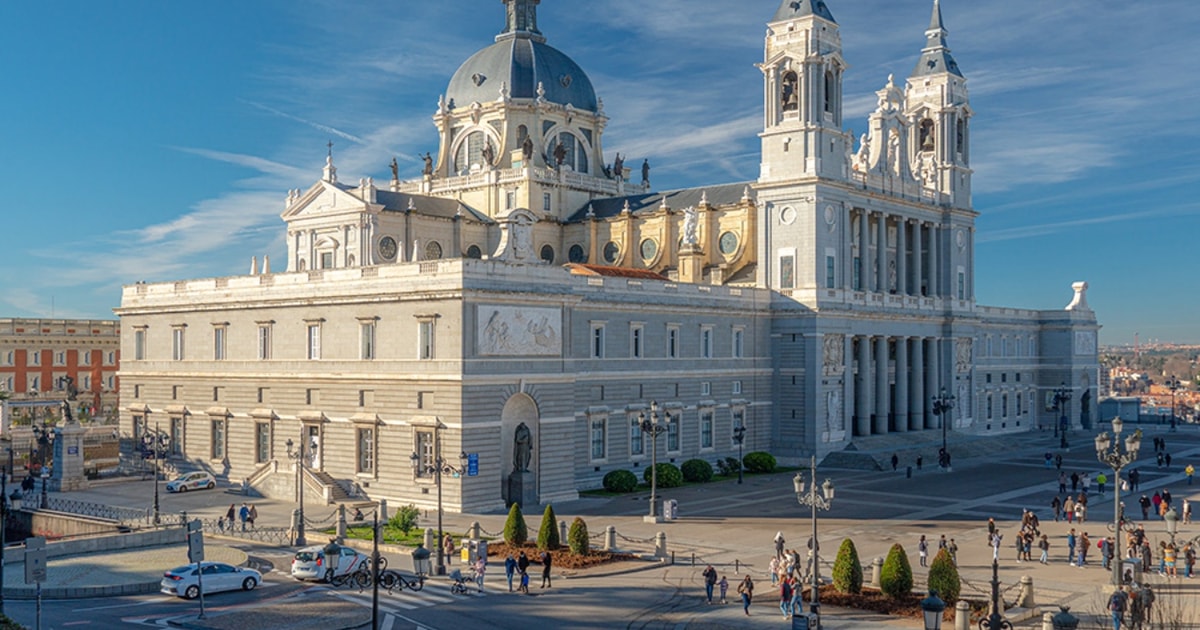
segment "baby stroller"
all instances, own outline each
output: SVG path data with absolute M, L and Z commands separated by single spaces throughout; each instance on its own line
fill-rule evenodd
M 467 594 L 468 583 L 474 583 L 474 572 L 472 571 L 468 574 L 464 574 L 462 570 L 458 569 L 454 569 L 449 572 L 448 577 L 454 582 L 450 588 L 452 594 Z

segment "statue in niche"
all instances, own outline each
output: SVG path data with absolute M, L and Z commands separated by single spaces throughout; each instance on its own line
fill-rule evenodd
M 523 157 L 527 161 L 532 159 L 533 155 L 533 151 L 534 147 L 531 138 L 527 136 L 522 144 Z
M 423 174 L 427 176 L 432 175 L 433 171 L 433 161 L 430 153 L 428 151 L 422 158 L 424 163 Z
M 517 427 L 514 434 L 513 454 L 514 472 L 528 472 L 532 453 L 532 435 L 530 430 L 525 423 L 521 422 Z
M 830 431 L 837 431 L 843 429 L 844 416 L 842 406 L 841 394 L 840 390 L 835 389 L 828 392 L 827 403 L 827 424 Z
M 560 139 L 555 148 L 553 154 L 556 165 L 561 168 L 566 158 L 566 149 Z
M 695 246 L 698 242 L 698 213 L 694 206 L 690 206 L 684 210 L 683 234 L 682 239 L 684 245 L 690 245 Z
M 486 142 L 484 147 L 481 152 L 481 156 L 484 162 L 484 166 L 489 168 L 494 165 L 495 157 L 495 151 L 489 139 Z
M 898 289 L 898 282 L 896 262 L 892 259 L 888 264 L 888 284 L 890 292 L 894 294 Z
M 901 171 L 900 148 L 900 135 L 896 130 L 892 130 L 889 136 L 887 160 L 895 174 L 899 175 Z
M 1080 409 L 1081 425 L 1085 428 L 1090 428 L 1090 404 L 1091 394 L 1090 389 L 1085 390 L 1080 399 Z

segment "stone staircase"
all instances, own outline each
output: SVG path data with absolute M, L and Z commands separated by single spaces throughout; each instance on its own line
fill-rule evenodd
M 328 503 L 339 503 L 352 500 L 352 496 L 330 475 L 323 471 L 313 471 L 309 470 L 309 477 L 310 483 L 314 481 L 318 483 L 322 486 L 323 493 Z
M 942 432 L 935 430 L 930 430 L 863 437 L 855 437 L 845 449 L 830 453 L 822 459 L 821 465 L 837 468 L 874 471 L 891 469 L 891 458 L 893 454 L 898 456 L 901 471 L 908 466 L 916 467 L 916 458 L 921 456 L 923 468 L 932 468 L 938 465 L 938 452 L 942 445 Z M 951 462 L 1005 450 L 1011 447 L 1014 442 L 1042 436 L 1038 433 L 1015 433 L 983 436 L 952 431 L 947 434 L 947 447 L 951 455 Z

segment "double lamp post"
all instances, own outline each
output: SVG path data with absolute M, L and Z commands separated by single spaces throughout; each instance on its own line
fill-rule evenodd
M 1067 440 L 1067 432 L 1069 425 L 1069 403 L 1072 397 L 1072 390 L 1063 382 L 1058 389 L 1053 390 L 1054 394 L 1053 401 L 1054 409 L 1059 412 L 1060 416 L 1056 425 L 1055 437 L 1060 437 L 1060 448 L 1066 451 L 1069 447 Z
M 950 460 L 947 445 L 947 423 L 952 421 L 952 416 L 951 412 L 955 406 L 956 396 L 947 393 L 946 389 L 942 388 L 939 395 L 934 396 L 932 400 L 932 413 L 940 419 L 942 431 L 942 446 L 939 452 L 939 467 L 948 471 L 950 468 Z
M 443 505 L 442 478 L 444 474 L 455 475 L 461 477 L 468 463 L 468 456 L 464 451 L 459 454 L 459 467 L 452 466 L 443 459 L 440 435 L 441 423 L 434 428 L 433 462 L 423 462 L 422 455 L 414 451 L 410 456 L 415 476 L 434 474 L 437 493 L 437 519 L 438 537 L 435 545 L 436 549 L 436 559 L 435 574 L 444 575 L 446 571 L 443 547 L 443 520 L 444 510 Z
M 652 447 L 651 482 L 651 494 L 649 504 L 649 514 L 643 518 L 644 522 L 657 523 L 661 520 L 656 512 L 657 498 L 656 490 L 657 486 L 657 440 L 658 436 L 668 431 L 668 427 L 660 422 L 658 406 L 657 401 L 651 401 L 649 415 L 643 411 L 639 413 L 639 427 L 642 432 L 650 436 Z
M 1112 420 L 1112 437 L 1105 431 L 1095 437 L 1095 447 L 1098 460 L 1111 468 L 1114 474 L 1113 494 L 1114 498 L 1114 550 L 1112 566 L 1112 585 L 1120 587 L 1123 583 L 1121 572 L 1121 540 L 1123 532 L 1124 517 L 1120 502 L 1121 488 L 1121 470 L 1137 459 L 1143 434 L 1140 429 L 1136 430 L 1124 440 L 1125 449 L 1121 450 L 1121 437 L 1124 423 L 1118 416 Z
M 160 510 L 159 491 L 160 461 L 170 447 L 171 441 L 170 436 L 160 431 L 158 422 L 156 423 L 154 433 L 143 433 L 142 438 L 143 445 L 152 455 L 155 463 L 154 474 L 153 525 L 160 525 Z
M 810 466 L 812 480 L 811 484 L 806 484 L 802 472 L 797 472 L 793 479 L 794 488 L 797 500 L 800 505 L 811 507 L 812 534 L 811 541 L 811 559 L 812 563 L 811 578 L 811 599 L 810 612 L 816 616 L 817 628 L 820 628 L 819 593 L 820 582 L 819 573 L 818 514 L 818 509 L 827 511 L 831 508 L 834 497 L 834 486 L 831 480 L 827 479 L 819 487 L 816 482 L 816 457 L 812 456 Z

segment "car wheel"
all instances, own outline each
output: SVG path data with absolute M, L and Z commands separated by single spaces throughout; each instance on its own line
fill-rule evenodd
M 184 597 L 187 599 L 194 599 L 198 597 L 200 593 L 200 588 L 196 585 L 192 585 L 187 587 L 184 593 Z
M 210 490 L 214 488 L 215 486 L 214 482 L 209 481 L 205 488 Z
M 181 485 L 179 488 L 179 492 L 182 493 L 187 492 L 188 489 L 186 485 Z
M 242 586 L 243 590 L 248 591 L 252 590 L 256 587 L 257 583 L 255 579 L 250 576 L 243 581 Z

